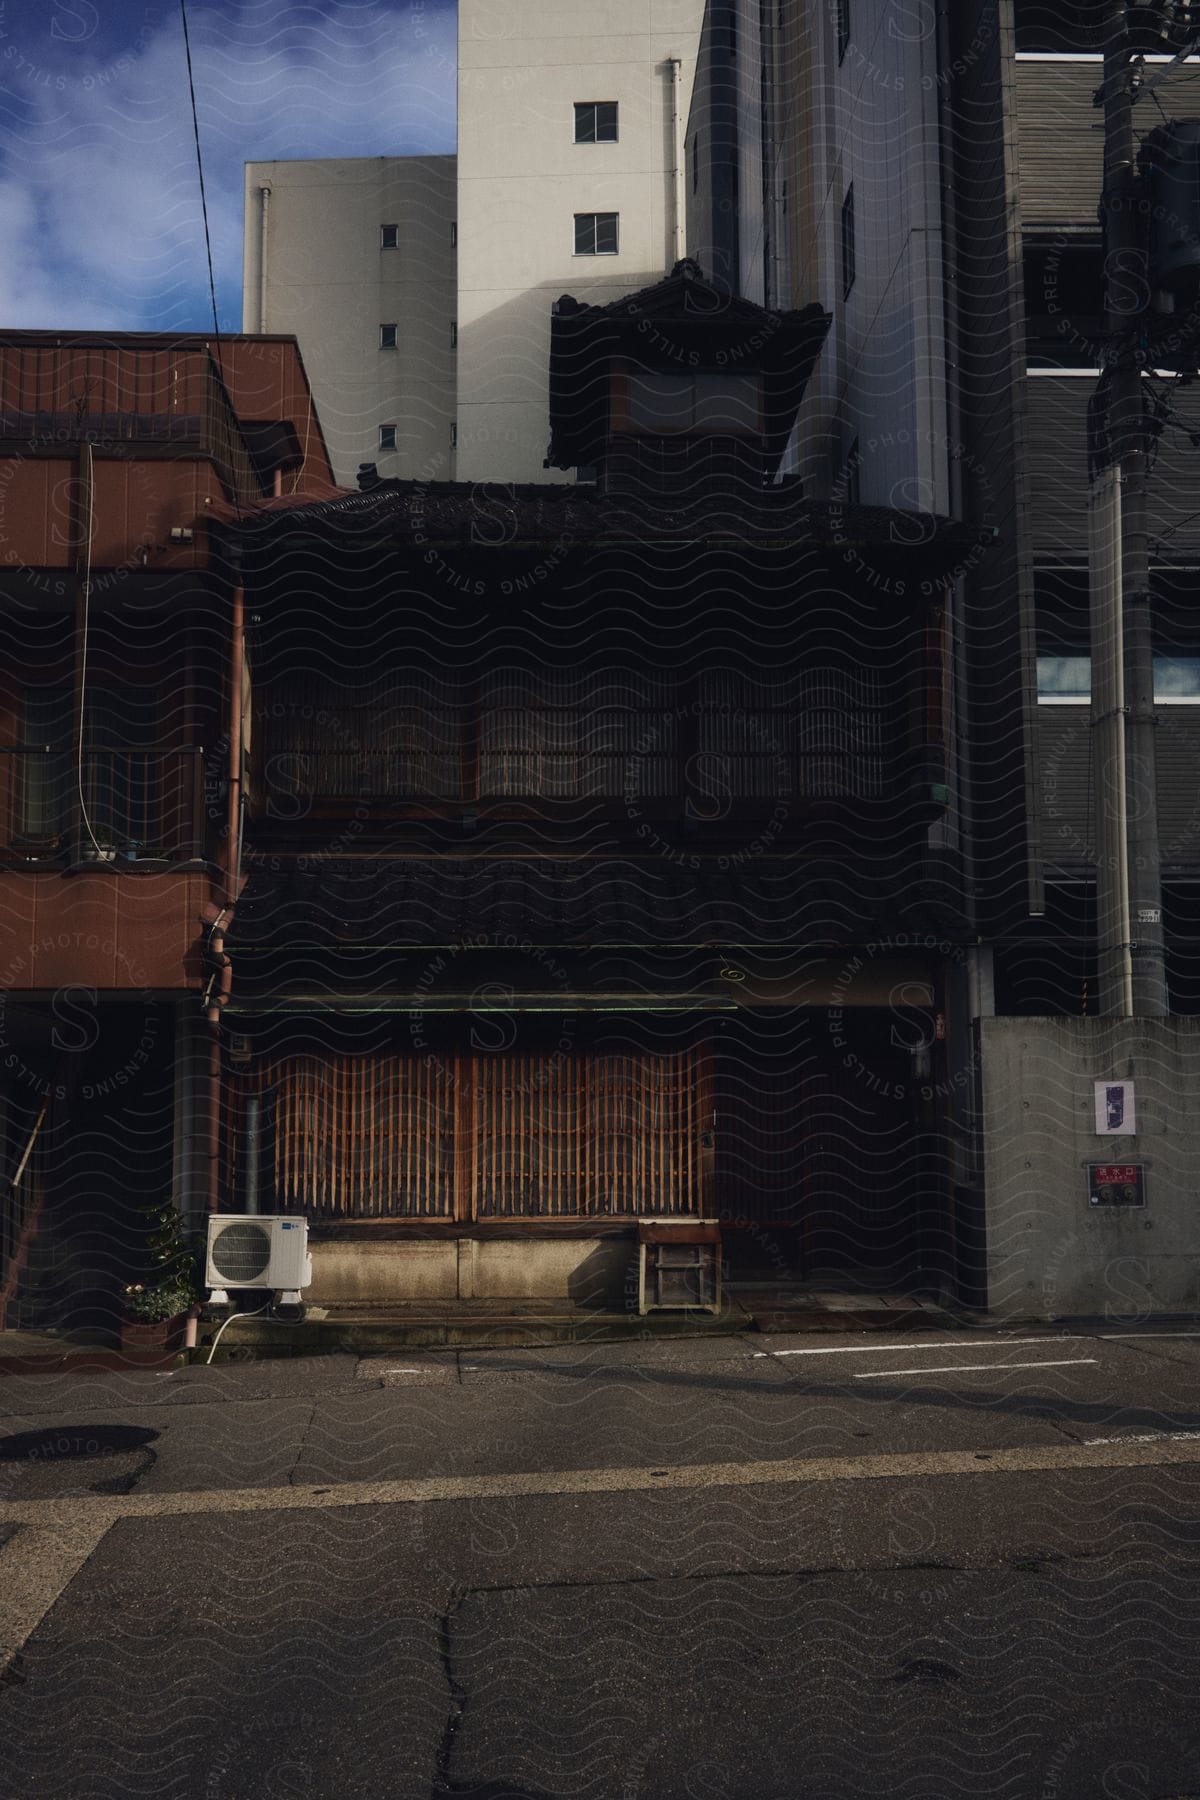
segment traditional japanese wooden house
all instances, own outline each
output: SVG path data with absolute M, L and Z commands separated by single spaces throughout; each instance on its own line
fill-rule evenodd
M 801 392 L 828 325 L 819 308 L 778 316 L 718 293 L 687 263 L 663 283 L 606 308 L 560 301 L 554 319 L 550 463 L 578 471 L 578 483 L 514 488 L 380 482 L 366 468 L 359 493 L 319 503 L 266 502 L 240 525 L 252 703 L 244 891 L 225 941 L 223 1204 L 305 1211 L 312 1224 L 316 1302 L 473 1295 L 620 1297 L 638 1217 L 718 1217 L 731 1247 L 789 1273 L 954 1285 L 964 1253 L 950 1203 L 937 1095 L 944 969 L 962 922 L 946 824 L 951 804 L 941 586 L 964 543 L 944 521 L 841 502 L 816 508 L 778 471 Z

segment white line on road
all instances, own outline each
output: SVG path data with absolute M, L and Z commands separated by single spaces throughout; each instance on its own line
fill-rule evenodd
M 1010 1350 L 1015 1345 L 1073 1345 L 1077 1343 L 1088 1343 L 1086 1337 L 1059 1337 L 1053 1332 L 1043 1332 L 1041 1337 L 1001 1337 L 978 1339 L 974 1337 L 940 1337 L 931 1346 L 911 1342 L 900 1345 L 812 1345 L 804 1350 L 751 1350 L 750 1355 L 863 1355 L 874 1355 L 881 1350 L 909 1350 L 912 1354 L 920 1350 Z
M 1160 1431 L 1135 1435 L 1129 1434 L 1113 1437 L 1085 1440 L 1085 1445 L 1090 1447 L 1126 1443 L 1141 1444 L 1161 1442 L 1200 1441 L 1200 1432 L 1190 1431 Z
M 964 1365 L 960 1364 L 884 1371 L 859 1372 L 854 1375 L 854 1379 L 884 1379 L 896 1376 L 921 1375 L 986 1371 L 1074 1366 L 1097 1363 L 1095 1358 L 1074 1358 L 1049 1361 L 1043 1360 L 1027 1362 Z
M 1143 1339 L 1200 1339 L 1200 1331 L 1155 1332 L 1127 1330 L 1122 1332 L 1063 1334 L 1048 1331 L 1037 1336 L 989 1339 L 976 1337 L 928 1342 L 910 1340 L 891 1344 L 868 1343 L 832 1346 L 823 1345 L 749 1353 L 755 1359 L 840 1354 L 871 1354 L 903 1350 L 914 1353 L 940 1349 L 988 1349 L 1005 1350 L 1016 1345 L 1109 1342 L 1130 1344 Z
M 923 1342 L 908 1341 L 888 1344 L 874 1343 L 832 1346 L 818 1346 L 795 1349 L 751 1353 L 754 1358 L 803 1356 L 837 1354 L 871 1354 L 904 1350 L 913 1353 L 928 1350 L 971 1349 L 992 1348 L 1004 1350 L 1017 1345 L 1038 1344 L 1056 1345 L 1065 1343 L 1092 1341 L 1085 1337 L 1067 1336 L 1045 1333 L 1034 1337 L 982 1340 L 972 1338 Z

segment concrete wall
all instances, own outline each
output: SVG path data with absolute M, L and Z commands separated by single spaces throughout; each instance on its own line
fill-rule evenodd
M 610 1308 L 623 1306 L 626 1295 L 626 1280 L 636 1249 L 632 1233 L 615 1237 L 544 1239 L 471 1238 L 374 1242 L 366 1231 L 353 1239 L 311 1242 L 314 1281 L 305 1298 L 316 1305 L 484 1298 L 571 1300 Z
M 846 497 L 845 461 L 857 438 L 862 502 L 949 513 L 949 447 L 946 418 L 937 35 L 911 7 L 853 5 L 850 41 L 839 63 L 834 5 L 794 9 L 778 49 L 784 90 L 777 116 L 779 132 L 802 135 L 805 153 L 798 177 L 807 191 L 792 195 L 789 211 L 802 222 L 792 261 L 792 305 L 821 301 L 836 321 L 807 390 L 797 438 L 798 465 L 816 496 Z M 841 206 L 851 183 L 854 190 L 856 277 L 848 298 L 842 299 Z
M 586 7 L 549 0 L 460 0 L 458 113 L 459 339 L 458 478 L 466 480 L 541 481 L 570 477 L 542 469 L 548 438 L 548 369 L 551 305 L 564 291 L 595 305 L 654 282 L 668 272 L 674 258 L 670 57 L 682 59 L 682 113 L 687 116 L 704 0 L 594 0 Z M 575 256 L 574 214 L 591 211 L 620 214 L 619 254 L 613 256 Z M 574 102 L 615 99 L 620 107 L 618 143 L 574 144 Z
M 455 412 L 456 355 L 450 337 L 456 314 L 455 157 L 385 157 L 259 162 L 246 164 L 243 317 L 246 330 L 296 333 L 337 477 L 343 485 L 355 486 L 358 463 L 373 460 L 384 478 L 447 480 L 455 477 L 452 435 Z M 262 279 L 262 187 L 270 188 L 267 212 L 265 306 Z M 397 349 L 380 349 L 380 325 L 399 325 Z M 379 450 L 379 427 L 397 425 L 397 450 Z M 397 247 L 381 248 L 383 224 L 398 225 Z
M 1200 1312 L 1200 1019 L 1118 1021 L 1003 1017 L 980 1021 L 990 1306 L 995 1313 L 1019 1318 L 1097 1315 L 1119 1320 L 1159 1312 Z M 1146 1208 L 1091 1207 L 1087 1194 L 1088 1163 L 1144 1163 Z M 1093 1080 L 1131 1078 L 1135 1081 L 1137 1134 L 1133 1138 L 1095 1135 Z

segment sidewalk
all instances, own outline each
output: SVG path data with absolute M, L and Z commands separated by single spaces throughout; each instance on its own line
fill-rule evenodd
M 728 1289 L 723 1313 L 602 1311 L 570 1301 L 467 1300 L 330 1307 L 310 1306 L 303 1321 L 293 1323 L 249 1315 L 233 1318 L 222 1330 L 214 1361 L 351 1353 L 360 1355 L 419 1348 L 517 1348 L 551 1344 L 709 1337 L 742 1333 L 942 1330 L 963 1328 L 967 1321 L 928 1301 L 904 1295 L 832 1292 L 746 1283 Z M 179 1355 L 154 1351 L 124 1352 L 104 1332 L 0 1331 L 0 1375 L 175 1366 Z M 223 1320 L 202 1320 L 193 1360 L 206 1361 Z

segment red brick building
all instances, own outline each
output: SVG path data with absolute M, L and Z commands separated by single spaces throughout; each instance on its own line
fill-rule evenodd
M 223 532 L 233 516 L 269 495 L 335 493 L 329 460 L 295 339 L 18 332 L 0 334 L 0 604 L 6 653 L 0 660 L 0 1143 L 5 1179 L 0 1231 L 0 1315 L 59 1323 L 103 1312 L 134 1206 L 170 1190 L 192 1214 L 207 1206 L 215 1161 L 213 1069 L 205 1004 L 219 987 L 221 929 L 237 891 L 246 684 L 240 591 Z

